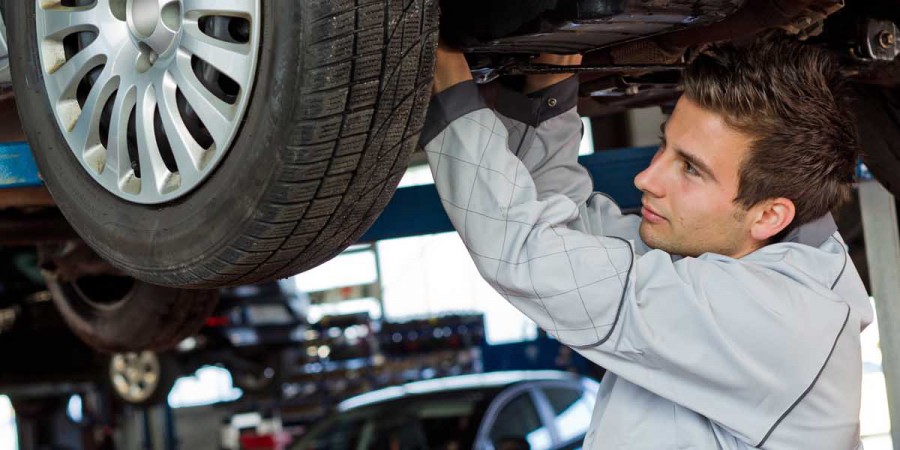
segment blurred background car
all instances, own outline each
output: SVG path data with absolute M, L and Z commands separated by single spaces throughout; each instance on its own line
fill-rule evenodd
M 499 372 L 451 377 L 409 383 L 372 392 L 348 399 L 339 405 L 336 413 L 313 428 L 290 449 L 295 450 L 384 449 L 527 449 L 540 450 L 580 448 L 588 428 L 599 384 L 591 379 L 557 371 L 534 371 L 530 372 Z

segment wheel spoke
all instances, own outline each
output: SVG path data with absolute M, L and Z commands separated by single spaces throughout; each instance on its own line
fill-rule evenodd
M 124 375 L 118 374 L 113 379 L 113 383 L 117 392 L 121 393 L 126 393 L 128 390 L 130 385 Z
M 161 156 L 154 132 L 154 114 L 157 103 L 152 87 L 148 87 L 139 93 L 136 112 L 136 137 L 139 159 L 142 193 L 147 189 L 152 193 L 157 194 L 161 192 L 170 174 Z
M 185 51 L 202 59 L 236 82 L 242 89 L 246 90 L 251 71 L 252 61 L 250 44 L 231 43 L 211 37 L 205 34 L 194 24 L 186 24 L 181 45 Z
M 186 54 L 180 52 L 176 65 L 172 67 L 170 72 L 175 82 L 189 104 L 197 114 L 212 136 L 218 147 L 221 148 L 224 139 L 228 137 L 233 128 L 232 118 L 234 108 L 213 95 L 197 78 L 190 67 L 190 57 Z
M 101 72 L 91 90 L 71 131 L 73 150 L 78 154 L 100 144 L 99 133 L 99 120 L 104 106 L 118 86 L 118 77 L 112 76 L 112 66 L 106 66 Z M 99 174 L 101 167 L 95 167 Z
M 204 149 L 193 139 L 182 119 L 177 107 L 176 84 L 173 78 L 167 75 L 159 86 L 157 84 L 157 92 L 160 92 L 159 99 L 159 111 L 162 121 L 164 130 L 173 153 L 182 183 L 193 184 L 199 180 Z
M 44 10 L 42 15 L 40 16 L 44 23 L 45 29 L 45 33 L 43 37 L 46 39 L 61 39 L 72 33 L 86 31 L 98 31 L 96 24 L 100 21 L 98 15 L 99 8 L 95 6 L 81 7 L 60 7 Z
M 94 68 L 103 64 L 106 62 L 107 57 L 99 41 L 94 41 L 92 44 L 83 49 L 57 69 L 51 70 L 48 79 L 58 96 L 55 100 L 61 100 L 61 95 L 66 97 L 74 95 L 75 88 L 84 76 Z
M 148 351 L 143 351 L 138 353 L 138 364 L 140 367 L 144 367 L 148 364 L 152 363 L 153 359 L 153 354 Z M 154 96 L 154 103 L 155 101 L 155 94 Z
M 132 384 L 129 389 L 130 399 L 132 400 L 139 401 L 143 398 L 143 394 L 142 390 L 140 386 L 136 384 Z
M 146 385 L 153 385 L 157 383 L 158 379 L 158 375 L 157 373 L 148 371 L 149 372 L 145 372 L 142 374 L 141 381 Z
M 133 86 L 126 88 L 120 87 L 112 110 L 107 153 L 107 167 L 116 178 L 116 183 L 120 184 L 125 175 L 132 170 L 128 149 L 127 138 L 129 118 L 136 105 L 136 90 Z
M 256 11 L 258 7 L 258 0 L 236 0 L 225 2 L 218 0 L 183 0 L 183 6 L 186 16 L 191 17 L 200 17 L 208 15 L 217 15 L 238 16 L 250 18 L 256 16 Z

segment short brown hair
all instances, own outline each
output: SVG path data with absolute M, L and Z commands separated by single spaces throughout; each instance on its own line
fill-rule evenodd
M 821 217 L 838 206 L 849 197 L 858 154 L 856 127 L 844 104 L 837 64 L 834 58 L 824 50 L 784 37 L 769 35 L 742 46 L 729 44 L 716 46 L 696 58 L 683 73 L 685 95 L 705 109 L 721 115 L 729 126 L 754 138 L 748 156 L 741 163 L 738 194 L 734 201 L 747 209 L 767 199 L 782 197 L 792 200 L 796 210 L 794 220 L 781 235 L 796 227 Z

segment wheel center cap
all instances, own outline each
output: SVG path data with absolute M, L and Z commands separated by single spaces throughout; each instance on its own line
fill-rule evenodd
M 143 49 L 153 50 L 153 59 L 168 54 L 173 47 L 182 25 L 181 8 L 180 0 L 126 0 L 126 16 L 129 29 L 136 43 Z

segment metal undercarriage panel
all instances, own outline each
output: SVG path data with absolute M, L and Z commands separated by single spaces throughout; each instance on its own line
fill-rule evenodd
M 454 44 L 464 47 L 468 52 L 513 53 L 553 52 L 560 53 L 583 52 L 633 40 L 717 22 L 739 9 L 746 0 L 490 0 L 447 0 L 442 3 L 444 33 Z

